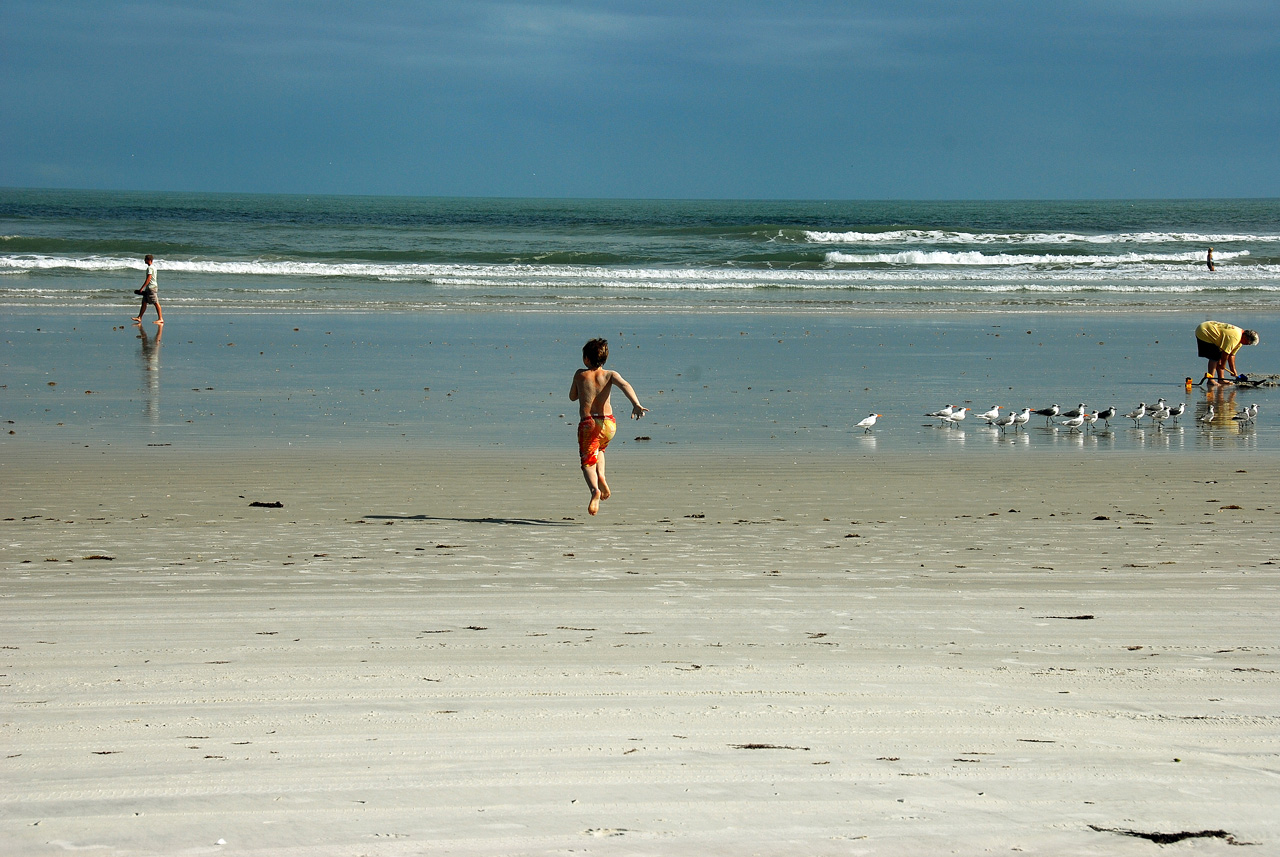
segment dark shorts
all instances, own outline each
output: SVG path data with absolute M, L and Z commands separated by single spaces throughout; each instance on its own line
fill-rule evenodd
M 158 306 L 157 295 L 154 291 L 148 289 L 143 291 L 141 295 L 142 299 L 142 304 L 144 307 L 149 304 L 153 306 Z
M 1206 342 L 1197 338 L 1198 356 L 1208 360 L 1217 360 L 1226 356 L 1216 344 Z

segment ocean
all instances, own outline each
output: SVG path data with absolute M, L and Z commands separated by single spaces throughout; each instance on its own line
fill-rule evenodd
M 562 310 L 771 310 L 838 312 L 851 309 L 1161 309 L 1223 306 L 1280 308 L 1280 200 L 1066 202 L 799 202 L 424 199 L 0 190 L 0 306 L 88 306 L 114 300 L 137 279 L 145 252 L 160 258 L 165 298 L 177 308 L 284 311 L 489 309 Z M 1213 246 L 1217 271 L 1204 264 L 1208 247 Z
M 572 446 L 567 385 L 586 337 L 609 336 L 616 368 L 641 390 L 653 418 L 620 431 L 620 442 L 646 449 L 912 450 L 1007 449 L 1230 451 L 1279 447 L 1280 437 L 1268 424 L 1271 391 L 1184 392 L 1182 379 L 1204 374 L 1191 337 L 1197 322 L 1212 317 L 1261 330 L 1264 342 L 1240 354 L 1241 371 L 1280 372 L 1271 355 L 1280 311 L 1280 200 L 1048 202 L 855 202 L 528 200 L 267 196 L 0 189 L 0 299 L 5 327 L 0 398 L 11 440 L 189 445 L 401 444 L 451 448 Z M 975 425 L 940 426 L 922 415 L 945 404 L 991 407 L 1131 407 L 1160 398 L 1189 402 L 1187 418 L 1163 427 L 1114 420 L 1110 431 L 1085 434 L 1039 423 L 1020 435 Z M 166 330 L 131 325 L 146 252 L 156 255 Z M 1255 426 L 1242 427 L 1230 417 L 1256 399 L 1264 411 Z M 871 435 L 850 426 L 872 412 L 885 414 Z M 1212 402 L 1220 418 L 1208 429 L 1193 422 Z

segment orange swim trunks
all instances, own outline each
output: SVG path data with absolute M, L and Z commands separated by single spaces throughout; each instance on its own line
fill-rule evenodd
M 613 416 L 592 415 L 581 420 L 578 427 L 578 439 L 581 465 L 585 467 L 596 464 L 599 452 L 604 451 L 616 433 L 616 422 Z

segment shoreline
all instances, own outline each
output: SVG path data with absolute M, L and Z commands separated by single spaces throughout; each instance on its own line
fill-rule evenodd
M 177 310 L 176 319 L 186 316 L 254 316 L 278 314 L 305 316 L 427 315 L 431 316 L 516 315 L 675 316 L 705 313 L 720 316 L 832 317 L 837 318 L 887 317 L 920 319 L 931 317 L 1029 315 L 1101 317 L 1160 315 L 1185 315 L 1207 320 L 1213 315 L 1246 315 L 1265 318 L 1280 316 L 1280 303 L 1259 305 L 1256 294 L 1233 300 L 1230 295 L 1214 295 L 1214 301 L 1189 307 L 1172 299 L 1167 303 L 1134 305 L 1059 303 L 1015 305 L 957 301 L 954 305 L 886 303 L 882 306 L 870 305 L 858 295 L 841 302 L 854 305 L 834 305 L 817 301 L 771 302 L 726 306 L 712 303 L 617 306 L 615 296 L 599 303 L 533 305 L 517 303 L 485 306 L 473 304 L 394 306 L 353 304 L 327 307 L 266 304 L 262 306 L 184 306 L 179 300 L 169 299 Z M 100 318 L 106 323 L 127 324 L 138 306 L 129 304 L 87 307 L 80 302 L 60 304 L 0 304 L 0 308 L 14 315 L 76 315 Z

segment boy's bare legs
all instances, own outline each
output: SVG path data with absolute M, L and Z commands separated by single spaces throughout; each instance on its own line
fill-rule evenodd
M 139 316 L 131 318 L 135 322 L 141 323 L 142 318 L 145 314 L 145 312 L 147 305 L 147 301 L 143 299 L 139 312 Z
M 583 465 L 582 469 L 585 480 L 591 493 L 591 497 L 588 508 L 588 513 L 593 516 L 597 514 L 599 509 L 599 505 L 602 498 L 595 465 Z
M 610 498 L 611 492 L 607 484 L 605 477 L 605 456 L 603 450 L 597 455 L 596 473 L 597 481 L 599 488 L 601 500 L 606 500 Z
M 154 323 L 158 325 L 163 325 L 164 323 L 163 316 L 160 305 L 157 300 L 153 302 L 156 309 L 158 318 Z
M 588 513 L 593 516 L 598 513 L 600 502 L 607 499 L 612 495 L 605 479 L 605 461 L 603 452 L 598 452 L 596 464 L 582 466 L 584 478 L 591 492 L 591 498 L 588 508 Z

